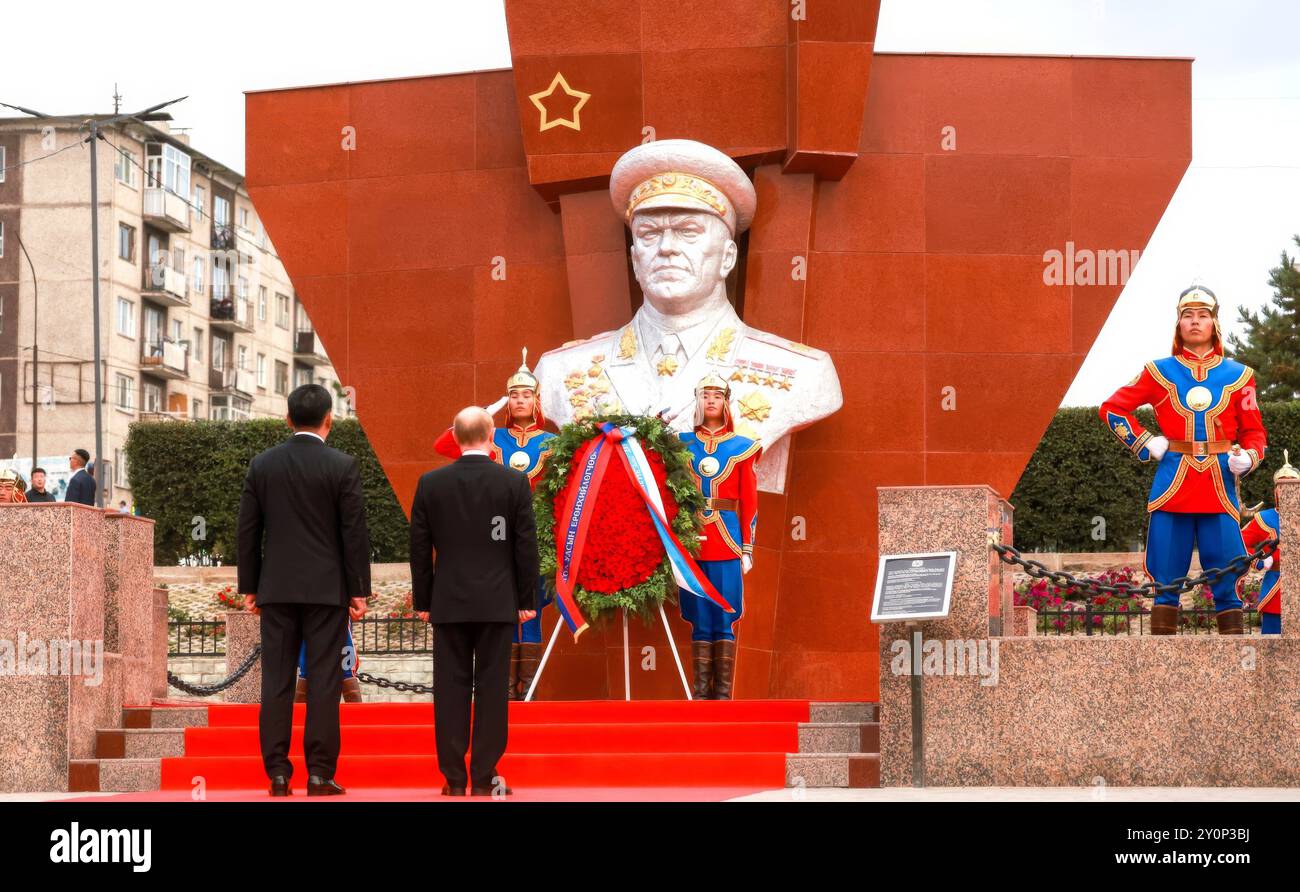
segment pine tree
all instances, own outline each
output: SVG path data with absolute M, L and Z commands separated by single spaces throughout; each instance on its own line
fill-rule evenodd
M 1256 370 L 1260 401 L 1280 401 L 1300 398 L 1300 265 L 1283 250 L 1280 265 L 1270 271 L 1269 282 L 1274 291 L 1271 303 L 1257 313 L 1245 308 L 1239 308 L 1239 322 L 1245 326 L 1244 337 L 1230 336 L 1229 341 L 1234 358 Z M 1293 239 L 1300 248 L 1300 234 Z

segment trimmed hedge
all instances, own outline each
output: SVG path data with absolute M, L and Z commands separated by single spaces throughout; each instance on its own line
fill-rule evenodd
M 1059 409 L 1010 498 L 1014 508 L 1014 541 L 1020 550 L 1081 552 L 1143 550 L 1148 516 L 1145 507 L 1156 464 L 1137 462 L 1099 419 L 1097 407 Z M 1293 453 L 1293 463 L 1300 465 L 1300 402 L 1260 403 L 1269 445 L 1264 464 L 1242 480 L 1241 496 L 1244 504 L 1273 503 L 1272 475 L 1282 464 L 1284 447 Z M 1154 413 L 1148 408 L 1137 412 L 1140 423 L 1149 430 L 1154 425 Z M 1105 519 L 1105 538 L 1095 539 L 1092 532 L 1099 526 L 1094 518 Z
M 156 519 L 154 542 L 156 564 L 169 565 L 200 550 L 220 555 L 224 564 L 236 564 L 236 527 L 238 504 L 248 464 L 257 453 L 285 441 L 292 433 L 280 419 L 259 419 L 247 421 L 137 422 L 130 426 L 126 447 L 128 476 L 138 514 Z M 406 517 L 359 423 L 354 418 L 335 421 L 327 442 L 331 446 L 359 458 L 373 561 L 400 562 L 408 559 L 409 529 Z

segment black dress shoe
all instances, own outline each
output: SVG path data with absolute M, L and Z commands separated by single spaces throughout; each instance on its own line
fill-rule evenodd
M 307 796 L 327 796 L 342 795 L 347 791 L 332 779 L 328 779 L 313 775 L 308 777 L 307 792 Z
M 271 783 L 269 792 L 271 797 L 286 797 L 291 795 L 291 790 L 289 784 L 289 777 L 281 775 L 276 775 L 271 778 Z
M 453 787 L 447 784 L 444 784 L 441 790 L 441 795 L 446 796 L 458 796 L 462 797 L 466 795 L 466 791 L 465 787 Z
M 470 796 L 481 797 L 508 796 L 513 794 L 512 788 L 505 786 L 498 787 L 494 786 L 485 786 L 481 787 L 472 787 Z

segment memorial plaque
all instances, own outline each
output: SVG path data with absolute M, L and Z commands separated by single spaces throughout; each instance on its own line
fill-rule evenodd
M 939 552 L 923 554 L 880 555 L 871 620 L 876 623 L 946 618 L 950 609 L 952 583 L 958 552 Z

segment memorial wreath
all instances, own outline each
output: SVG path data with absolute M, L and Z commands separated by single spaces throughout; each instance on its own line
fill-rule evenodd
M 704 499 L 691 473 L 690 454 L 676 433 L 656 416 L 602 415 L 565 425 L 550 443 L 546 469 L 536 488 L 534 504 L 542 573 L 575 637 L 591 622 L 622 608 L 648 620 L 665 600 L 674 601 L 682 584 L 703 596 L 722 601 L 689 556 L 698 552 Z

